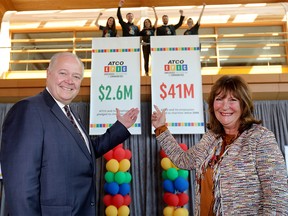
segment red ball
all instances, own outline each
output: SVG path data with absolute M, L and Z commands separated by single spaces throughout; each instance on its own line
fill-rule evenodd
M 116 194 L 116 195 L 112 197 L 112 205 L 113 205 L 117 208 L 118 208 L 123 205 L 124 201 L 124 197 L 120 194 Z
M 132 154 L 130 150 L 129 149 L 125 149 L 125 159 L 126 159 L 130 160 L 132 156 Z
M 163 149 L 162 150 L 161 148 L 160 153 L 161 158 L 163 158 L 167 157 L 167 156 Z
M 187 145 L 184 143 L 179 144 L 179 146 L 185 151 L 189 150 L 188 149 Z
M 167 204 L 170 206 L 174 206 L 174 207 L 178 206 L 179 200 L 178 196 L 176 194 L 172 194 L 168 196 L 167 199 Z
M 130 195 L 125 195 L 124 197 L 124 201 L 123 205 L 129 206 L 131 202 L 131 198 Z
M 178 195 L 177 193 L 179 200 L 178 206 L 183 206 L 187 204 L 189 200 L 189 196 L 185 193 L 179 193 Z
M 108 152 L 104 154 L 104 158 L 108 161 L 112 159 L 113 157 L 113 150 L 112 150 L 108 151 Z
M 107 206 L 111 205 L 112 203 L 112 196 L 109 194 L 108 194 L 104 196 L 103 201 L 104 205 Z
M 117 160 L 119 162 L 123 159 L 125 158 L 125 150 L 122 148 L 118 148 L 114 150 L 113 154 L 113 158 Z
M 166 204 L 168 204 L 168 197 L 174 193 L 166 192 L 165 192 L 163 196 L 163 199 Z

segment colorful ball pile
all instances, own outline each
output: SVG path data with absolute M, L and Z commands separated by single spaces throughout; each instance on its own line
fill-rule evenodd
M 164 202 L 168 205 L 163 210 L 163 216 L 188 216 L 189 212 L 184 206 L 189 202 L 189 196 L 184 192 L 189 188 L 188 178 L 189 172 L 186 170 L 180 169 L 173 164 L 171 160 L 170 160 L 162 149 L 160 150 L 161 160 L 161 166 L 163 169 L 162 176 L 164 180 L 163 183 L 163 188 L 165 192 L 163 198 Z M 183 144 L 179 144 L 181 148 L 185 151 L 187 150 L 187 145 L 182 143 Z
M 105 212 L 106 216 L 129 216 L 130 212 L 129 206 L 131 202 L 131 198 L 129 194 L 130 190 L 130 183 L 132 179 L 132 175 L 128 171 L 131 165 L 130 160 L 132 156 L 131 151 L 123 148 L 123 144 L 120 144 L 105 154 L 104 157 L 107 161 L 106 164 L 106 168 L 107 172 L 106 172 L 104 177 L 106 182 L 105 181 L 104 189 L 106 193 L 103 199 L 104 204 L 106 207 Z

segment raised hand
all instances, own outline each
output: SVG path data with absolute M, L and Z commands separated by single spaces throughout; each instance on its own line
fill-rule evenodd
M 120 0 L 118 4 L 119 7 L 122 7 L 125 1 L 124 0 Z
M 123 124 L 127 129 L 131 127 L 136 121 L 138 116 L 139 110 L 138 108 L 132 108 L 125 113 L 125 114 L 121 116 L 120 111 L 117 107 L 116 109 L 116 116 L 117 120 Z
M 154 105 L 155 111 L 153 111 L 151 119 L 152 120 L 152 124 L 154 128 L 157 128 L 166 124 L 166 109 L 163 109 L 162 111 L 157 107 L 159 106 Z

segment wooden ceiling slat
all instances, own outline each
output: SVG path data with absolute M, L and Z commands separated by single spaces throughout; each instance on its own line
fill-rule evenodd
M 5 12 L 9 10 L 12 11 L 24 11 L 47 10 L 58 10 L 81 9 L 99 9 L 106 8 L 104 9 L 117 8 L 119 0 L 106 1 L 98 0 L 61 0 L 62 1 L 56 0 L 0 0 L 0 26 L 1 24 L 2 18 Z M 203 0 L 194 0 L 192 3 L 191 0 L 177 0 L 179 1 L 171 0 L 136 0 L 132 1 L 126 1 L 123 7 L 129 8 L 130 7 L 149 7 L 153 6 L 157 7 L 174 6 L 200 6 L 203 4 Z M 279 3 L 284 1 L 282 0 L 235 0 L 232 4 L 241 4 L 241 5 L 257 3 Z M 231 0 L 207 0 L 204 2 L 208 5 L 231 4 Z M 215 10 L 219 10 L 219 8 L 215 8 Z
M 25 11 L 42 10 L 54 10 L 77 9 L 82 9 L 105 8 L 114 8 L 118 6 L 118 0 L 107 1 L 99 0 L 80 0 L 82 1 L 76 0 L 60 0 L 62 1 L 56 0 L 0 0 L 0 8 L 3 7 L 7 10 Z M 194 0 L 192 3 L 191 0 L 177 0 L 179 1 L 171 0 L 135 0 L 133 1 L 126 1 L 124 7 L 149 7 L 153 6 L 157 7 L 164 6 L 172 6 L 195 5 L 202 5 L 204 0 Z M 235 0 L 232 4 L 238 4 L 261 3 L 272 3 L 283 2 L 283 0 Z M 231 4 L 231 0 L 207 0 L 204 2 L 208 5 Z

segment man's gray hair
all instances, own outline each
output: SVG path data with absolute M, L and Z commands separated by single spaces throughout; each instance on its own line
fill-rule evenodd
M 53 68 L 59 57 L 65 56 L 69 56 L 74 57 L 77 61 L 78 59 L 78 61 L 82 68 L 83 73 L 84 75 L 84 65 L 82 61 L 76 54 L 68 52 L 59 52 L 61 53 L 57 53 L 52 56 L 50 60 L 49 67 L 48 65 L 48 70 Z

